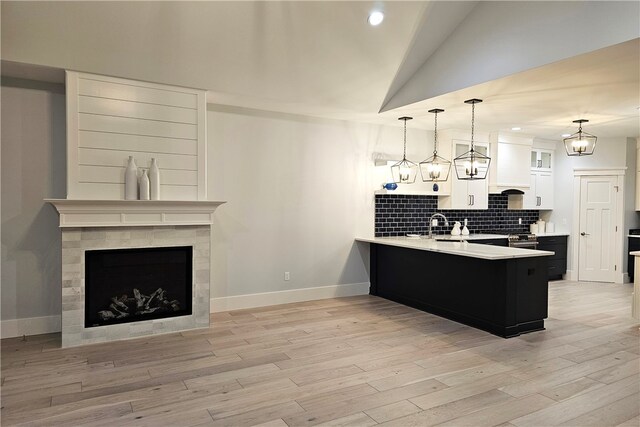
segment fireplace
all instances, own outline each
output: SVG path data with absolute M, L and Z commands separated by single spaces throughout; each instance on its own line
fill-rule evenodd
M 181 246 L 179 247 L 161 247 L 126 249 L 90 250 L 85 252 L 85 328 L 189 315 L 192 313 L 192 268 L 193 246 Z
M 67 347 L 178 332 L 210 327 L 210 290 L 211 226 L 214 210 L 224 202 L 200 201 L 63 200 L 50 200 L 60 214 L 60 226 L 62 230 L 62 335 L 61 346 Z M 135 269 L 120 260 L 119 255 L 142 257 L 144 253 L 162 257 L 153 261 L 137 260 Z M 174 275 L 179 278 L 167 282 Z M 112 275 L 121 276 L 111 280 Z

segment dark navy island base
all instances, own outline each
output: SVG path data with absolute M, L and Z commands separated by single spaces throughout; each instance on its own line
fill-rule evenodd
M 370 265 L 371 283 L 370 294 L 384 298 L 480 329 L 505 338 L 515 337 L 521 334 L 544 329 L 544 320 L 548 315 L 548 261 L 546 256 L 491 260 L 371 243 L 370 248 Z

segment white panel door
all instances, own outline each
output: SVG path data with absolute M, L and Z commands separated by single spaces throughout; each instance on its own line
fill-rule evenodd
M 615 222 L 616 214 L 616 196 L 617 176 L 586 176 L 581 178 L 579 232 L 579 280 L 584 281 L 614 282 L 616 269 L 614 252 L 615 244 L 616 226 Z

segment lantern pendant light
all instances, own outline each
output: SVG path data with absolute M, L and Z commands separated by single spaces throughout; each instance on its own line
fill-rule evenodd
M 587 122 L 590 120 L 583 119 L 573 120 L 573 123 L 579 123 L 579 131 L 564 139 L 565 148 L 568 156 L 576 156 L 593 155 L 597 141 L 597 137 L 588 133 L 582 131 L 582 124 Z
M 451 162 L 438 155 L 437 152 L 438 137 L 437 128 L 437 114 L 445 111 L 442 109 L 433 109 L 428 111 L 435 114 L 434 139 L 434 148 L 433 155 L 419 163 L 422 180 L 424 182 L 442 182 L 447 181 L 450 172 Z
M 391 166 L 391 170 L 393 181 L 397 184 L 410 184 L 414 183 L 417 175 L 418 166 L 417 164 L 406 159 L 406 121 L 412 119 L 412 117 L 402 117 L 398 119 L 404 121 L 404 144 L 403 159 Z
M 480 99 L 470 99 L 463 102 L 472 105 L 471 137 L 470 150 L 454 159 L 454 165 L 457 177 L 460 180 L 479 180 L 486 179 L 490 164 L 491 158 L 475 150 L 474 139 L 475 115 L 475 104 L 483 101 Z

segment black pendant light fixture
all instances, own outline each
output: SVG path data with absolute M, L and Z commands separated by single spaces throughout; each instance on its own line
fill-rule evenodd
M 568 156 L 577 156 L 592 155 L 594 152 L 597 140 L 596 136 L 587 133 L 582 130 L 582 124 L 587 122 L 590 120 L 583 119 L 573 120 L 573 123 L 579 123 L 579 131 L 564 139 L 565 148 Z
M 474 139 L 475 115 L 475 104 L 483 102 L 481 99 L 470 99 L 463 102 L 472 105 L 471 135 L 470 150 L 454 159 L 454 165 L 457 177 L 460 180 L 479 180 L 486 179 L 490 164 L 491 158 L 475 150 Z
M 438 113 L 444 112 L 444 109 L 436 109 L 429 110 L 430 113 L 434 113 L 435 117 L 434 136 L 434 148 L 433 155 L 419 163 L 421 175 L 423 182 L 442 182 L 447 181 L 450 172 L 451 162 L 445 159 L 437 154 L 438 137 L 437 128 L 438 123 L 437 121 Z
M 413 118 L 404 116 L 397 120 L 404 120 L 404 144 L 403 159 L 391 166 L 391 170 L 393 181 L 397 184 L 410 184 L 414 183 L 417 175 L 418 166 L 417 164 L 406 159 L 406 125 L 407 121 Z

